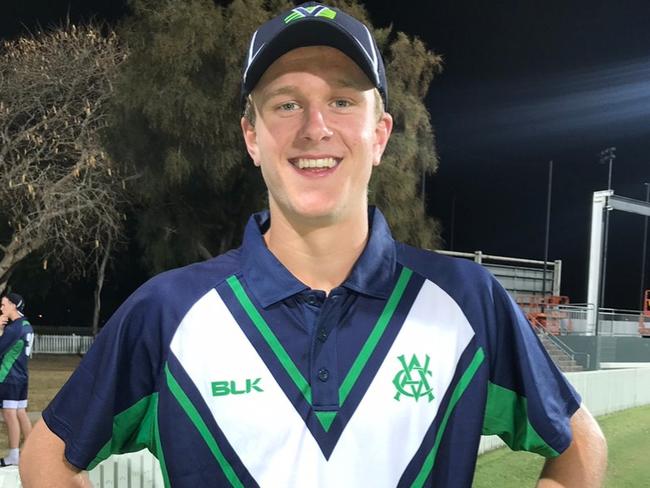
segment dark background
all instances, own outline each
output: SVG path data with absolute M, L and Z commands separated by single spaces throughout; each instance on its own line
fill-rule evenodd
M 617 146 L 612 186 L 617 195 L 645 200 L 644 182 L 650 181 L 650 2 L 646 0 L 552 0 L 446 1 L 412 2 L 364 1 L 376 26 L 389 25 L 422 39 L 430 49 L 444 57 L 444 72 L 433 81 L 427 100 L 436 134 L 440 163 L 439 172 L 426 180 L 427 210 L 441 221 L 447 249 L 537 259 L 544 257 L 544 244 L 549 161 L 554 160 L 549 260 L 563 259 L 562 292 L 574 302 L 585 302 L 592 192 L 607 189 L 608 165 L 599 163 L 598 153 L 606 147 Z M 94 18 L 115 22 L 128 12 L 124 0 L 47 1 L 29 0 L 3 0 L 0 6 L 0 37 L 11 38 L 70 18 L 74 23 Z M 639 309 L 643 216 L 611 213 L 605 307 Z M 55 284 L 43 281 L 36 304 L 58 324 L 74 325 L 90 321 L 91 293 L 87 285 Z M 135 258 L 117 264 L 106 285 L 105 308 L 111 310 L 146 277 Z M 647 261 L 645 288 L 650 287 L 650 265 Z

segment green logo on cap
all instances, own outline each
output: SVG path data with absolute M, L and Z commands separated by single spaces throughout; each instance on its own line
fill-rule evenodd
M 286 17 L 284 19 L 284 23 L 287 24 L 295 20 L 307 17 L 323 17 L 331 20 L 335 18 L 337 14 L 336 12 L 328 7 L 318 5 L 316 6 L 304 7 L 300 7 L 293 9 L 291 13 Z

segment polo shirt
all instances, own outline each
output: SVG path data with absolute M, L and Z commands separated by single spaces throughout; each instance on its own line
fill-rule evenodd
M 369 208 L 369 241 L 347 279 L 329 294 L 308 288 L 291 274 L 266 247 L 262 236 L 270 224 L 268 211 L 253 215 L 246 228 L 242 246 L 210 260 L 164 273 L 144 284 L 116 311 L 76 371 L 42 415 L 49 428 L 64 441 L 67 461 L 81 469 L 90 469 L 111 454 L 148 448 L 159 459 L 166 486 L 193 488 L 231 486 L 306 487 L 410 486 L 471 487 L 480 434 L 498 434 L 512 449 L 523 449 L 554 457 L 569 446 L 571 439 L 569 419 L 579 405 L 579 397 L 553 364 L 518 306 L 487 271 L 470 261 L 451 258 L 395 242 L 379 209 Z
M 34 335 L 32 326 L 26 318 L 21 317 L 6 324 L 0 340 L 0 383 L 7 384 L 22 385 L 28 383 L 28 360 L 31 355 L 31 350 L 33 343 Z

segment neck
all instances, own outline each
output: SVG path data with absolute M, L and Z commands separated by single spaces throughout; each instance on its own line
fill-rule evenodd
M 368 223 L 367 208 L 344 220 L 325 223 L 302 222 L 289 219 L 271 206 L 271 226 L 264 236 L 268 248 L 289 271 L 303 283 L 313 289 L 324 290 L 327 294 L 346 279 L 364 248 L 368 238 Z

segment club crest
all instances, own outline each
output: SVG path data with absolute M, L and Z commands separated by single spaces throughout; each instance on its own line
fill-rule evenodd
M 398 356 L 402 369 L 394 376 L 393 383 L 397 390 L 395 400 L 400 401 L 401 395 L 414 398 L 416 402 L 422 397 L 426 396 L 430 403 L 434 398 L 433 392 L 427 378 L 433 375 L 429 368 L 430 357 L 426 354 L 423 365 L 414 353 L 407 363 L 404 355 Z

